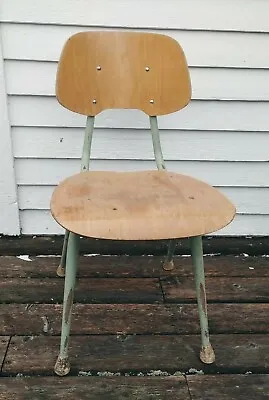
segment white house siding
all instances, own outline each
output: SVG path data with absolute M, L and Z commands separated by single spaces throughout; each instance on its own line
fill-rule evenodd
M 218 233 L 222 235 L 269 235 L 269 51 L 269 2 L 264 0 L 132 0 L 41 0 L 2 0 L 0 16 L 6 90 L 8 94 L 8 108 L 20 214 L 20 226 L 22 234 L 47 234 L 62 233 L 62 229 L 51 218 L 49 210 L 50 197 L 54 187 L 63 178 L 78 171 L 85 118 L 74 114 L 59 106 L 54 97 L 54 86 L 57 63 L 64 42 L 72 33 L 92 29 L 132 29 L 166 33 L 178 40 L 184 49 L 190 68 L 193 90 L 192 103 L 179 113 L 159 118 L 164 153 L 168 168 L 175 171 L 193 175 L 217 187 L 231 198 L 237 207 L 237 215 L 233 223 Z M 153 157 L 147 117 L 138 111 L 117 111 L 106 111 L 98 116 L 93 145 L 93 160 L 90 168 L 125 170 L 153 168 Z M 19 233 L 18 217 L 14 227 L 14 221 L 7 230 L 9 234 Z M 14 165 L 9 151 L 9 166 Z

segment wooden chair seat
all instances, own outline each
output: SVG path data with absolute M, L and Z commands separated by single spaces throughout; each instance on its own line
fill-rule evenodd
M 69 231 L 88 237 L 121 240 L 151 240 L 190 237 L 213 232 L 225 226 L 233 219 L 235 212 L 235 207 L 224 195 L 214 188 L 203 182 L 188 176 L 166 171 L 120 172 L 96 172 L 90 171 L 77 174 L 66 179 L 55 189 L 51 202 L 51 210 L 53 216 L 59 224 Z

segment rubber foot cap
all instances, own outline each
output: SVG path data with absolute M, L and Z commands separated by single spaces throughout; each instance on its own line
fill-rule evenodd
M 203 363 L 207 364 L 211 364 L 214 363 L 215 359 L 215 354 L 213 349 L 210 343 L 209 345 L 202 347 L 201 351 L 200 352 L 200 359 Z

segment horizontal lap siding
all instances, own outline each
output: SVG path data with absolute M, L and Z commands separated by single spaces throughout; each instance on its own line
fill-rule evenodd
M 267 53 L 263 50 L 269 46 L 269 35 L 265 33 L 219 32 L 205 31 L 175 30 L 170 30 L 168 29 L 164 31 L 156 30 L 149 30 L 154 32 L 167 34 L 180 42 L 186 55 L 189 67 L 213 67 L 252 68 L 269 68 L 269 59 Z M 91 27 L 70 26 L 42 25 L 20 24 L 2 24 L 3 49 L 4 59 L 45 61 L 49 62 L 58 61 L 60 53 L 65 42 L 71 35 L 80 31 L 97 30 Z
M 169 0 L 138 0 L 133 7 L 125 0 L 76 0 L 75 5 L 72 0 L 43 0 L 43 7 L 35 0 L 25 0 L 21 2 L 14 0 L 3 0 L 1 12 L 3 21 L 16 22 L 26 22 L 48 24 L 85 25 L 125 27 L 157 28 L 161 29 L 174 28 L 203 30 L 244 31 L 265 32 L 269 31 L 268 23 L 269 5 L 266 0 Z
M 233 223 L 218 233 L 222 235 L 267 235 L 269 231 L 269 115 L 268 111 L 269 89 L 269 54 L 263 50 L 269 47 L 269 32 L 268 23 L 269 3 L 258 1 L 169 0 L 165 2 L 149 0 L 142 1 L 143 13 L 129 3 L 119 0 L 92 1 L 90 8 L 88 1 L 78 0 L 75 7 L 73 2 L 48 0 L 45 6 L 37 6 L 35 1 L 25 0 L 22 5 L 12 0 L 4 0 L 2 10 L 2 38 L 7 92 L 9 96 L 9 108 L 18 191 L 22 232 L 26 234 L 57 234 L 62 232 L 49 214 L 49 203 L 51 194 L 56 184 L 65 177 L 78 171 L 85 118 L 71 113 L 58 105 L 54 96 L 54 85 L 57 62 L 63 44 L 68 37 L 76 32 L 91 29 L 135 28 L 139 30 L 149 27 L 151 31 L 169 34 L 181 43 L 188 60 L 193 88 L 193 102 L 182 112 L 159 118 L 165 158 L 169 169 L 194 176 L 216 186 L 236 204 L 238 213 Z M 96 118 L 97 129 L 94 136 L 92 169 L 126 170 L 154 168 L 151 142 L 146 115 L 137 111 L 107 111 Z

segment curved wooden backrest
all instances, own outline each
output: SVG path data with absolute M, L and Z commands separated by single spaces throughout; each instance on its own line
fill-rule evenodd
M 70 37 L 63 48 L 58 67 L 56 86 L 56 95 L 59 102 L 65 107 L 75 112 L 93 117 L 105 109 L 120 108 L 139 109 L 151 116 L 161 115 L 171 113 L 181 109 L 189 103 L 191 95 L 191 88 L 188 68 L 183 51 L 178 43 L 168 36 L 149 33 L 144 33 L 100 31 L 101 32 L 81 32 Z

